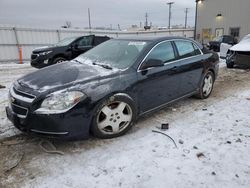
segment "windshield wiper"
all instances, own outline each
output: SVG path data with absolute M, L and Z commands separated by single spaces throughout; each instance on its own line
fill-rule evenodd
M 100 66 L 106 69 L 112 70 L 113 68 L 110 66 L 106 64 L 96 63 L 94 62 L 91 64 Z

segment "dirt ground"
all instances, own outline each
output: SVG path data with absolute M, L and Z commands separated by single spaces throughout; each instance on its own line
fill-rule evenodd
M 71 142 L 56 141 L 27 136 L 14 129 L 10 122 L 6 119 L 3 108 L 6 103 L 6 99 L 2 97 L 0 103 L 0 133 L 1 137 L 0 144 L 0 188 L 25 187 L 250 187 L 250 111 L 250 70 L 227 69 L 222 62 L 219 77 L 215 83 L 214 90 L 210 98 L 206 100 L 201 100 L 190 98 L 177 102 L 162 110 L 149 115 L 140 119 L 128 134 L 120 138 L 105 140 L 91 138 L 87 140 Z M 34 70 L 26 67 L 12 71 L 8 68 L 0 70 L 1 84 L 6 85 L 6 89 L 0 89 L 1 95 L 7 97 L 7 90 L 13 80 L 25 73 Z M 164 132 L 172 136 L 179 148 L 175 148 L 172 141 L 162 135 L 151 132 L 157 129 L 162 123 L 169 123 L 170 129 Z M 47 153 L 41 148 L 42 143 L 47 149 L 50 145 L 47 141 L 51 142 L 61 153 Z

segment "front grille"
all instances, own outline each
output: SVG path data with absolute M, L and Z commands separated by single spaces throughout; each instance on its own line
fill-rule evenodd
M 13 112 L 15 112 L 16 113 L 18 117 L 22 118 L 26 118 L 28 114 L 28 109 L 26 108 L 12 103 L 12 108 Z
M 32 54 L 31 57 L 32 60 L 36 59 L 38 56 L 38 54 Z
M 25 92 L 20 91 L 16 89 L 13 87 L 11 87 L 10 90 L 10 94 L 12 98 L 28 103 L 31 103 L 35 100 L 36 96 L 29 94 Z
M 30 99 L 34 99 L 35 97 L 36 96 L 23 92 L 18 90 L 13 87 L 14 92 L 18 95 L 29 98 Z
M 14 88 L 13 86 L 12 88 L 11 86 L 9 95 L 11 107 L 14 113 L 16 113 L 19 118 L 26 118 L 28 114 L 29 108 L 29 107 L 34 100 L 35 100 L 36 96 L 30 94 L 25 92 L 23 92 Z

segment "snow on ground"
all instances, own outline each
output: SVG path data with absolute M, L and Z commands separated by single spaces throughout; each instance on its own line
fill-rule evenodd
M 28 137 L 24 135 L 16 136 L 0 141 L 0 187 L 80 187 L 99 187 L 103 188 L 118 187 L 160 187 L 188 187 L 216 187 L 221 188 L 250 187 L 250 113 L 250 71 L 235 69 L 226 69 L 224 64 L 220 70 L 220 75 L 216 81 L 213 93 L 208 100 L 199 100 L 192 98 L 185 99 L 162 110 L 141 118 L 129 133 L 121 137 L 107 140 L 93 139 L 74 142 L 68 142 L 52 141 L 59 151 L 63 151 L 65 155 L 50 154 L 46 153 L 39 147 L 40 139 Z M 151 131 L 156 130 L 162 123 L 169 123 L 170 127 L 165 133 L 171 136 L 175 141 L 178 147 L 176 148 L 171 140 L 165 136 Z M 10 127 L 1 112 L 1 129 L 3 132 L 5 126 Z M 24 156 L 16 167 L 8 171 L 15 163 L 20 160 L 20 156 Z M 1 91 L 1 96 L 6 94 L 7 90 Z M 25 72 L 15 70 L 19 75 Z M 12 75 L 7 79 L 12 81 Z M 27 72 L 34 70 L 30 68 Z M 8 86 L 9 81 L 5 81 Z
M 23 75 L 32 71 L 36 70 L 36 69 L 31 67 L 29 63 L 22 64 L 10 63 L 6 64 L 2 63 L 0 65 L 0 85 L 4 86 L 7 88 L 0 89 L 0 139 L 9 136 L 19 133 L 19 131 L 13 128 L 11 124 L 7 119 L 5 115 L 5 107 L 8 103 L 8 90 L 12 82 L 13 82 L 17 79 Z

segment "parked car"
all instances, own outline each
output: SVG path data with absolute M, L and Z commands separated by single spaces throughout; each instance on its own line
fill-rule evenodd
M 209 50 L 212 50 L 216 52 L 220 52 L 220 49 L 221 43 L 225 43 L 228 44 L 233 45 L 237 43 L 237 39 L 232 36 L 228 35 L 225 35 L 221 36 L 212 41 L 211 41 L 207 44 L 207 48 L 208 46 Z
M 250 66 L 250 34 L 248 34 L 237 44 L 231 47 L 228 51 L 226 59 L 226 63 L 228 68 L 232 68 L 236 65 L 243 67 L 249 68 Z
M 201 99 L 205 99 L 209 97 L 212 91 L 214 82 L 218 73 L 218 65 L 219 59 L 217 54 L 208 50 L 198 43 L 190 39 L 178 37 L 164 37 L 162 38 L 148 38 L 112 39 L 92 49 L 73 60 L 39 70 L 29 74 L 17 80 L 10 89 L 9 101 L 10 101 L 9 107 L 6 107 L 7 116 L 19 130 L 26 132 L 38 134 L 53 137 L 63 137 L 67 139 L 78 138 L 86 138 L 90 132 L 95 136 L 101 138 L 112 138 L 122 135 L 128 131 L 134 123 L 138 117 L 164 107 L 169 104 L 178 100 L 195 95 Z
M 67 60 L 70 60 L 85 52 L 101 43 L 106 41 L 110 39 L 109 37 L 105 36 L 100 36 L 91 35 L 87 36 L 75 37 L 66 38 L 54 45 L 49 47 L 42 47 L 34 50 L 31 55 L 31 66 L 38 68 L 40 68 L 54 64 L 60 63 Z

